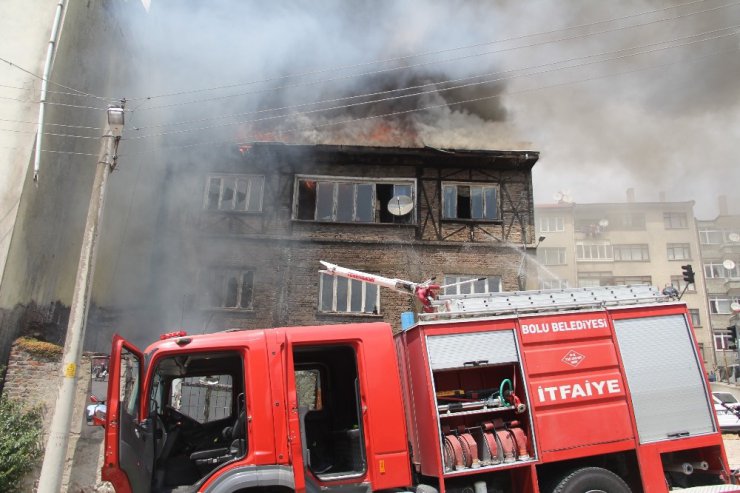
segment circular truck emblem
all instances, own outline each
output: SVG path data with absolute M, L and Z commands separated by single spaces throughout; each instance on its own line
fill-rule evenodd
M 581 354 L 574 350 L 570 350 L 561 360 L 563 362 L 576 368 L 585 358 L 585 356 Z

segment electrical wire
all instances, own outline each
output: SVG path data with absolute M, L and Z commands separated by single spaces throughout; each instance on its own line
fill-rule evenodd
M 612 58 L 602 59 L 589 62 L 530 73 L 526 73 L 509 77 L 503 77 L 427 91 L 421 91 L 414 93 L 362 102 L 316 109 L 297 113 L 290 113 L 253 119 L 208 126 L 151 134 L 128 138 L 129 141 L 153 137 L 159 137 L 206 130 L 228 126 L 256 123 L 296 116 L 303 116 L 359 106 L 379 103 L 443 92 L 479 85 L 494 83 L 521 77 L 529 77 L 548 73 L 559 70 L 571 69 L 599 63 L 605 63 L 625 58 L 648 54 L 663 50 L 677 48 L 700 42 L 709 41 L 738 34 L 738 30 L 728 34 L 718 35 L 710 38 L 633 53 L 626 54 Z M 533 68 L 539 68 L 550 65 L 567 63 L 578 60 L 591 58 L 644 48 L 698 37 L 738 28 L 740 24 L 730 27 L 669 40 L 607 52 L 582 56 L 541 65 Z M 526 69 L 516 69 L 511 71 L 530 70 Z
M 129 101 L 149 100 L 227 89 L 248 85 L 271 82 L 326 73 L 394 62 L 398 62 L 411 59 L 492 45 L 496 44 L 552 34 L 624 20 L 689 6 L 704 2 L 706 0 L 694 0 L 689 2 L 613 18 L 575 25 L 557 29 L 532 33 L 468 45 L 395 57 L 315 70 L 293 74 L 219 86 L 160 94 L 160 95 L 129 98 Z
M 42 132 L 43 135 L 61 137 L 77 138 L 86 139 L 100 139 L 100 136 L 84 136 L 78 135 L 62 134 L 47 132 Z M 21 130 L 0 128 L 0 131 L 11 132 L 16 133 L 31 134 L 35 135 L 39 132 L 35 131 Z
M 44 125 L 57 126 L 71 128 L 87 129 L 101 131 L 104 129 L 97 127 L 84 126 L 54 123 L 45 122 Z M 38 122 L 34 121 L 28 121 L 8 119 L 4 119 L 0 118 L 0 122 L 6 122 L 24 124 L 38 125 Z
M 44 78 L 28 70 L 21 67 L 13 62 L 2 57 L 0 57 L 0 61 L 4 62 L 8 64 L 13 68 L 17 69 L 35 78 L 48 83 L 76 93 L 79 95 L 90 97 L 101 100 L 109 102 L 110 98 L 104 98 L 104 97 L 91 94 L 85 92 Z
M 515 96 L 543 90 L 564 87 L 571 85 L 635 73 L 664 68 L 679 64 L 692 63 L 714 56 L 740 52 L 740 47 L 732 49 L 701 56 L 689 61 L 683 60 L 658 65 L 585 78 L 573 81 L 569 81 L 532 88 L 469 99 L 455 102 L 450 102 L 411 109 L 338 121 L 280 130 L 281 134 L 287 134 L 327 127 L 343 125 L 370 120 L 397 116 L 424 111 L 432 109 L 437 109 L 486 100 L 490 100 L 507 96 Z M 248 141 L 230 139 L 223 140 L 174 145 L 158 146 L 138 152 L 119 154 L 119 157 L 139 156 L 156 150 L 172 148 L 182 149 L 202 146 L 221 145 L 242 145 L 252 143 Z
M 369 101 L 338 106 L 305 112 L 299 114 L 308 114 L 320 111 L 330 111 L 397 99 L 402 99 L 427 94 L 448 91 L 478 85 L 503 81 L 508 78 L 499 78 L 444 88 L 440 88 L 440 84 L 449 84 L 527 70 L 535 69 L 596 57 L 673 42 L 740 27 L 736 25 L 715 30 L 665 41 L 655 42 L 623 49 L 592 54 L 549 62 L 538 65 L 495 72 L 448 80 L 440 83 L 435 82 L 376 92 L 322 100 L 321 101 L 263 109 L 255 111 L 175 122 L 134 128 L 136 130 L 174 126 L 252 115 L 267 113 L 277 111 L 293 110 L 316 105 L 376 96 L 391 94 L 429 87 L 436 88 L 431 91 L 404 94 L 395 98 L 374 99 Z M 228 125 L 239 124 L 248 122 L 228 123 Z M 527 76 L 523 74 L 509 78 Z M 576 67 L 563 67 L 560 69 L 567 69 Z M 281 118 L 288 115 L 282 115 L 274 118 Z M 206 127 L 197 130 L 210 128 Z

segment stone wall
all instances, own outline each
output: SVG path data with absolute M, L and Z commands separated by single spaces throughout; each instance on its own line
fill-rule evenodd
M 44 419 L 44 435 L 41 442 L 45 446 L 55 406 L 60 380 L 61 347 L 52 344 L 25 338 L 20 338 L 13 343 L 8 362 L 2 398 L 19 400 L 27 408 L 38 406 L 42 407 Z M 78 369 L 77 376 L 78 380 L 62 490 L 86 493 L 94 491 L 97 484 L 103 434 L 102 428 L 86 426 L 84 413 L 88 400 L 91 377 L 90 355 L 84 355 Z M 22 491 L 31 491 L 39 476 L 43 459 L 41 456 L 37 465 L 27 478 Z

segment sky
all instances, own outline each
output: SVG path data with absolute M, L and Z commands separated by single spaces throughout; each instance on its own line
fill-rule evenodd
M 576 203 L 625 202 L 627 188 L 634 189 L 637 201 L 657 201 L 661 191 L 668 201 L 695 201 L 695 215 L 704 220 L 718 215 L 718 195 L 727 195 L 730 213 L 740 214 L 740 170 L 736 157 L 740 134 L 740 0 L 632 0 L 615 2 L 532 0 L 527 2 L 496 0 L 378 0 L 374 1 L 304 0 L 265 2 L 227 0 L 197 1 L 152 0 L 145 20 L 131 26 L 143 50 L 137 68 L 147 73 L 128 96 L 133 113 L 126 133 L 135 152 L 185 142 L 195 147 L 264 140 L 306 143 L 419 146 L 477 149 L 527 149 L 541 153 L 533 175 L 536 204 L 555 203 L 557 194 L 567 193 Z

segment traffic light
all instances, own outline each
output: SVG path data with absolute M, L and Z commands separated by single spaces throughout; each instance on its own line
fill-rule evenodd
M 681 266 L 683 271 L 683 280 L 688 284 L 693 284 L 695 281 L 695 274 L 690 264 L 685 265 Z

